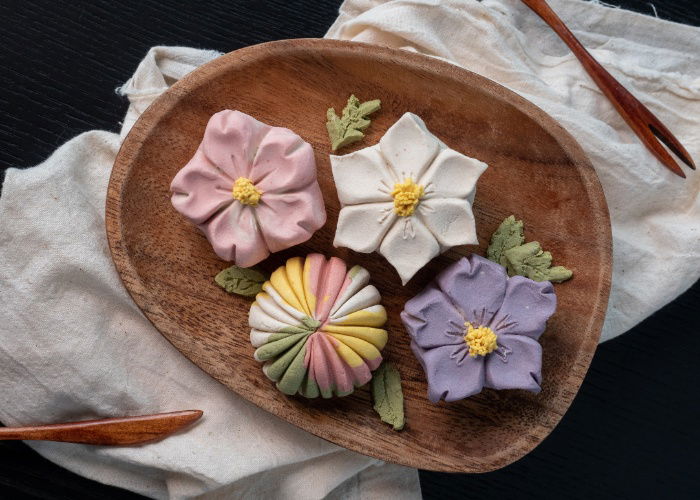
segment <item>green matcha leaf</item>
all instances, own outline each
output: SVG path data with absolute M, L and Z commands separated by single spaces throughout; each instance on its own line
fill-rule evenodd
M 394 430 L 398 431 L 403 429 L 405 421 L 404 417 L 403 396 L 401 385 L 400 374 L 393 364 L 384 361 L 374 373 L 371 383 L 371 388 L 374 404 L 374 409 L 379 415 L 382 421 L 393 426 Z
M 539 243 L 535 241 L 511 248 L 504 252 L 506 263 L 506 267 L 510 276 L 517 275 L 521 275 L 536 281 L 542 281 L 561 282 L 571 278 L 573 273 L 569 270 L 561 266 L 551 268 L 552 258 L 551 253 L 547 251 L 543 251 Z
M 490 244 L 487 250 L 487 258 L 492 261 L 500 264 L 506 267 L 506 262 L 504 254 L 505 251 L 523 244 L 525 239 L 523 233 L 523 224 L 522 220 L 518 221 L 512 214 L 504 220 L 493 234 L 491 238 Z
M 570 279 L 573 273 L 564 267 L 560 266 L 551 267 L 552 261 L 551 253 L 543 250 L 538 242 L 525 243 L 523 224 L 522 220 L 516 220 L 512 214 L 502 222 L 492 236 L 487 252 L 487 258 L 505 267 L 509 276 L 520 275 L 536 281 L 549 281 L 558 283 Z
M 373 100 L 362 103 L 354 95 L 350 95 L 347 103 L 342 112 L 342 117 L 338 116 L 334 108 L 327 109 L 327 120 L 326 125 L 331 142 L 331 147 L 334 152 L 342 147 L 361 140 L 364 136 L 363 132 L 371 123 L 367 116 L 379 110 L 381 105 L 380 100 Z
M 262 290 L 262 286 L 268 278 L 264 274 L 255 268 L 243 268 L 234 265 L 218 273 L 215 277 L 215 282 L 229 293 L 236 294 L 248 297 L 253 297 Z

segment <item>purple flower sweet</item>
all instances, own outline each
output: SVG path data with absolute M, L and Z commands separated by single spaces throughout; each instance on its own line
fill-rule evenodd
M 534 281 L 520 276 L 508 277 L 502 266 L 477 255 L 472 255 L 456 262 L 440 273 L 423 291 L 407 302 L 400 316 L 411 337 L 411 348 L 423 367 L 428 381 L 428 399 L 434 403 L 442 399 L 448 402 L 465 398 L 481 392 L 482 388 L 505 389 L 523 389 L 535 392 L 540 391 L 542 349 L 537 340 L 545 330 L 546 322 L 556 309 L 556 297 L 551 283 Z

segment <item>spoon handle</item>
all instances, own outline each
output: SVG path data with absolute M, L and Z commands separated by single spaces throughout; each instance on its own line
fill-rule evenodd
M 128 445 L 144 443 L 157 440 L 169 435 L 199 419 L 204 412 L 197 410 L 186 410 L 175 412 L 139 416 L 112 418 L 55 424 L 39 426 L 0 428 L 0 440 L 40 440 L 79 443 L 99 445 Z

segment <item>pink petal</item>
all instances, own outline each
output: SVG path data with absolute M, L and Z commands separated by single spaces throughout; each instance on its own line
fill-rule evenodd
M 310 336 L 307 342 L 306 362 L 309 370 L 309 375 L 317 384 L 322 393 L 327 393 L 331 391 L 338 393 L 346 393 L 352 391 L 354 387 L 353 382 L 354 374 L 350 368 L 340 357 L 335 350 L 328 336 L 322 332 L 318 331 Z
M 318 183 L 314 182 L 303 190 L 284 194 L 264 193 L 259 204 L 256 208 L 256 213 L 264 239 L 270 252 L 277 252 L 308 240 L 326 221 L 326 215 L 322 195 Z
M 258 189 L 264 192 L 279 193 L 298 190 L 316 180 L 316 166 L 312 147 L 299 136 L 287 128 L 273 127 L 264 137 L 255 156 L 251 173 L 251 179 Z
M 211 164 L 199 149 L 190 161 L 176 175 L 171 184 L 170 189 L 173 193 L 171 200 L 175 209 L 196 224 L 202 224 L 215 213 L 227 205 L 233 203 L 232 190 L 233 181 L 223 172 Z
M 265 259 L 270 254 L 260 233 L 253 208 L 237 203 L 233 203 L 213 217 L 206 224 L 199 226 L 208 239 L 217 255 L 224 260 L 233 261 L 237 265 L 243 267 L 250 267 Z
M 325 264 L 321 277 L 319 293 L 317 295 L 315 318 L 322 323 L 326 321 L 333 305 L 345 281 L 347 268 L 343 260 L 336 257 L 331 257 L 329 261 Z
M 213 115 L 208 122 L 201 145 L 203 152 L 212 163 L 224 171 L 234 180 L 240 177 L 250 178 L 253 160 L 264 136 L 273 128 L 239 111 L 225 110 Z

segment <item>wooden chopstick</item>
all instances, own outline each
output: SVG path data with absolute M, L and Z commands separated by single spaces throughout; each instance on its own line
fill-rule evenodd
M 42 440 L 100 445 L 128 445 L 139 444 L 159 440 L 177 431 L 199 419 L 204 413 L 200 410 L 187 410 L 174 412 L 139 416 L 112 418 L 55 424 L 37 426 L 0 428 L 0 440 Z
M 623 118 L 654 156 L 670 170 L 681 177 L 686 177 L 683 171 L 675 160 L 658 140 L 664 143 L 673 153 L 692 169 L 696 168 L 694 163 L 688 152 L 661 121 L 627 90 L 606 70 L 596 61 L 550 7 L 545 0 L 521 0 L 547 23 L 568 46 L 579 60 L 587 72 Z

